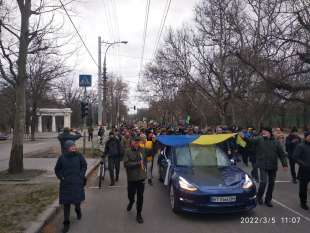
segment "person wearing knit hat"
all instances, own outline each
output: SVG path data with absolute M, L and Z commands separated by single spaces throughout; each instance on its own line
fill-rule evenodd
M 82 137 L 81 133 L 75 132 L 75 134 L 73 134 L 70 132 L 70 128 L 66 128 L 68 127 L 64 128 L 64 132 L 58 135 L 58 139 L 60 143 L 61 147 L 61 150 L 63 154 L 65 151 L 64 146 L 65 142 L 69 140 L 74 141 L 75 141 Z
M 269 133 L 271 137 L 272 135 L 273 131 L 272 133 L 272 128 L 270 127 L 264 127 L 261 129 L 261 133 L 263 137 L 265 137 L 263 136 L 270 137 L 266 135 L 268 135 L 268 133 Z
M 296 148 L 293 155 L 293 159 L 299 164 L 298 176 L 297 177 L 299 181 L 299 195 L 301 208 L 305 210 L 308 210 L 309 208 L 307 204 L 307 196 L 308 184 L 310 181 L 310 131 L 306 131 L 304 134 L 305 137 L 304 142 L 299 144 Z
M 117 183 L 119 179 L 120 167 L 120 163 L 122 156 L 122 152 L 121 143 L 119 139 L 112 130 L 109 134 L 109 138 L 106 143 L 105 146 L 104 154 L 108 157 L 108 166 L 110 177 L 110 186 L 114 186 L 116 181 Z
M 261 136 L 254 139 L 249 139 L 244 137 L 244 140 L 248 142 L 255 149 L 256 159 L 256 167 L 260 170 L 259 183 L 259 187 L 257 195 L 257 200 L 258 204 L 263 205 L 263 196 L 267 186 L 267 191 L 265 197 L 265 204 L 269 207 L 273 207 L 272 202 L 272 195 L 274 190 L 275 182 L 278 166 L 278 158 L 279 158 L 285 171 L 287 170 L 287 164 L 286 155 L 281 146 L 272 136 L 272 130 L 270 127 L 266 127 L 261 130 Z
M 295 168 L 296 162 L 293 158 L 293 155 L 297 145 L 301 143 L 301 139 L 298 134 L 298 131 L 296 127 L 293 127 L 291 130 L 290 134 L 287 137 L 285 141 L 285 145 L 288 156 L 290 168 L 290 170 L 292 178 L 292 182 L 295 184 L 297 184 L 297 177 Z
M 63 205 L 64 213 L 64 223 L 63 232 L 65 233 L 69 231 L 70 223 L 70 208 L 71 204 L 75 205 L 75 210 L 79 221 L 82 217 L 80 203 L 85 200 L 85 193 L 84 189 L 85 183 L 85 176 L 87 168 L 87 163 L 83 155 L 78 152 L 76 147 L 74 141 L 68 140 L 63 144 L 64 152 L 58 159 L 54 170 L 57 177 L 60 181 L 59 198 L 59 204 Z
M 146 171 L 146 158 L 141 147 L 140 148 L 141 140 L 141 136 L 137 136 L 132 139 L 131 146 L 128 150 L 126 150 L 123 161 L 124 161 L 124 166 L 126 170 L 127 178 L 127 189 L 129 202 L 127 206 L 127 211 L 131 211 L 132 208 L 135 201 L 135 196 L 137 197 L 136 208 L 137 212 L 136 221 L 141 224 L 144 222 L 142 217 L 143 199 L 145 184 L 145 180 L 147 176 Z

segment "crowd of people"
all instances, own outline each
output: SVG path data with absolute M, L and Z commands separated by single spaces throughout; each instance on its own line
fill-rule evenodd
M 126 210 L 130 212 L 136 201 L 137 218 L 136 219 L 138 223 L 143 223 L 142 213 L 143 201 L 143 196 L 146 179 L 149 185 L 153 185 L 153 177 L 154 159 L 159 152 L 162 145 L 155 139 L 160 135 L 202 135 L 236 133 L 236 137 L 233 137 L 219 144 L 220 148 L 225 151 L 229 158 L 236 163 L 243 162 L 245 166 L 251 166 L 251 177 L 259 183 L 257 195 L 257 201 L 259 205 L 264 204 L 269 207 L 272 207 L 272 198 L 278 167 L 279 159 L 284 170 L 288 170 L 288 163 L 289 165 L 293 184 L 299 183 L 299 195 L 301 207 L 308 211 L 307 200 L 307 187 L 310 180 L 310 131 L 305 131 L 303 140 L 299 135 L 297 128 L 293 127 L 287 137 L 281 128 L 272 129 L 268 127 L 262 128 L 259 132 L 252 128 L 248 128 L 238 129 L 238 127 L 230 127 L 220 126 L 213 128 L 207 128 L 203 130 L 198 127 L 171 127 L 167 128 L 155 126 L 146 128 L 134 126 L 131 127 L 125 126 L 118 128 L 113 128 L 109 133 L 109 137 L 105 144 L 103 156 L 107 156 L 110 179 L 110 187 L 119 181 L 119 176 L 122 160 L 127 174 L 128 205 Z M 74 204 L 78 219 L 82 218 L 81 217 L 80 203 L 85 199 L 84 187 L 85 183 L 85 176 L 87 165 L 83 156 L 77 151 L 74 141 L 82 136 L 77 133 L 72 135 L 67 128 L 63 134 L 58 135 L 62 150 L 62 155 L 58 160 L 55 168 L 55 172 L 60 181 L 60 204 L 64 204 L 64 232 L 67 232 L 70 223 L 69 218 L 70 208 L 70 204 Z M 105 133 L 104 127 L 100 127 L 98 131 L 98 136 L 102 144 Z M 93 140 L 93 129 L 89 129 L 89 140 Z M 244 143 L 238 143 L 237 136 L 241 137 Z M 296 165 L 300 166 L 297 175 L 296 171 Z

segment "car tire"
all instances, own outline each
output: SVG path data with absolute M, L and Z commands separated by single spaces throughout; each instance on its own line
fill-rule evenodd
M 169 192 L 170 202 L 171 208 L 174 213 L 179 214 L 181 211 L 179 205 L 179 203 L 178 198 L 175 192 L 175 190 L 172 184 L 170 184 Z

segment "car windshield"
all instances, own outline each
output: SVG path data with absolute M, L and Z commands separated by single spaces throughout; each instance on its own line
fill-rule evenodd
M 218 147 L 213 145 L 211 146 L 203 146 L 189 145 L 191 146 L 177 147 L 176 150 L 176 165 L 179 166 L 200 166 L 217 167 L 221 167 L 230 166 L 230 162 L 225 153 Z

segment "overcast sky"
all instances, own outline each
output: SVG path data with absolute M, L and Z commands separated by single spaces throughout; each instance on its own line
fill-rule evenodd
M 81 34 L 94 57 L 97 61 L 98 55 L 98 36 L 101 36 L 103 40 L 111 41 L 122 40 L 127 40 L 128 44 L 114 47 L 109 50 L 107 58 L 107 66 L 108 72 L 112 72 L 123 77 L 124 81 L 128 83 L 130 87 L 130 100 L 128 104 L 130 108 L 134 105 L 142 105 L 137 102 L 137 97 L 136 89 L 139 75 L 142 46 L 145 12 L 147 0 L 82 0 L 82 3 L 73 3 L 71 7 L 77 15 L 73 19 Z M 167 0 L 151 0 L 150 11 L 144 59 L 145 65 L 152 57 L 155 47 L 158 32 L 160 27 L 160 23 Z M 167 18 L 164 32 L 170 27 L 175 28 L 179 28 L 185 23 L 190 21 L 193 16 L 193 9 L 195 5 L 200 0 L 172 0 L 170 10 Z M 97 80 L 97 68 L 87 53 L 85 49 L 81 48 L 78 57 L 75 58 L 77 62 L 77 73 L 85 73 L 92 74 L 94 78 L 93 86 L 96 86 Z M 165 37 L 163 32 L 162 40 Z

